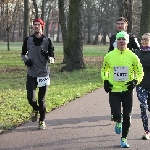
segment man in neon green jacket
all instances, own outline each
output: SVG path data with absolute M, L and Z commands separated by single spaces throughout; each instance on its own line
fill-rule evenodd
M 104 88 L 107 93 L 109 92 L 109 101 L 111 109 L 111 113 L 113 117 L 113 121 L 115 121 L 116 122 L 115 129 L 116 134 L 121 134 L 122 131 L 121 143 L 121 147 L 123 148 L 127 148 L 130 146 L 127 142 L 127 135 L 130 127 L 132 108 L 133 94 L 133 90 L 137 84 L 138 84 L 142 81 L 144 73 L 143 74 L 143 69 L 139 59 L 132 51 L 127 48 L 127 45 L 129 41 L 129 36 L 126 32 L 122 31 L 118 33 L 117 32 L 116 38 L 117 44 L 117 48 L 107 54 L 104 58 L 103 65 L 101 71 L 101 75 L 104 82 Z M 121 105 L 123 108 L 123 116 L 121 113 Z

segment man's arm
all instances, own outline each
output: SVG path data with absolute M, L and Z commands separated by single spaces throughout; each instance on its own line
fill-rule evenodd
M 131 49 L 134 53 L 135 51 L 140 49 L 140 45 L 136 37 L 131 35 L 130 36 L 131 40 L 131 43 L 132 49 Z
M 54 47 L 52 42 L 50 38 L 47 39 L 49 40 L 48 51 L 49 61 L 50 63 L 54 63 Z
M 104 58 L 101 71 L 101 76 L 103 80 L 104 82 L 104 80 L 108 80 L 109 78 L 109 66 L 107 60 L 107 53 L 106 56 Z
M 29 37 L 27 37 L 24 41 L 22 48 L 21 57 L 24 62 L 25 63 L 28 59 L 26 57 L 28 51 L 27 46 L 27 41 Z
M 142 81 L 144 74 L 142 64 L 141 65 L 140 60 L 137 55 L 135 55 L 134 62 L 134 70 L 136 74 L 135 79 L 136 80 L 138 81 L 137 85 L 138 84 Z
M 114 49 L 114 45 L 113 45 L 116 40 L 116 35 L 112 35 L 110 38 L 110 44 L 108 52 L 115 50 Z
M 50 38 L 48 38 L 49 42 L 48 49 L 48 54 L 49 56 L 54 58 L 54 47 Z

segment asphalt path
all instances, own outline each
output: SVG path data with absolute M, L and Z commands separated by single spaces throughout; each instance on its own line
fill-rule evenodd
M 115 123 L 110 120 L 110 109 L 108 101 L 108 94 L 104 92 L 104 88 L 100 88 L 91 93 L 88 94 L 69 103 L 46 114 L 46 119 L 45 121 L 47 126 L 46 130 L 38 130 L 37 125 L 39 124 L 36 122 L 28 122 L 17 128 L 6 133 L 0 135 L 0 150 L 111 150 L 122 149 L 120 146 L 120 141 L 121 135 L 115 135 L 114 129 Z M 131 127 L 128 136 L 128 141 L 131 150 L 150 150 L 150 140 L 140 140 L 144 132 L 142 123 L 140 115 L 140 109 L 139 102 L 137 98 L 136 93 L 134 93 L 133 113 L 132 118 Z

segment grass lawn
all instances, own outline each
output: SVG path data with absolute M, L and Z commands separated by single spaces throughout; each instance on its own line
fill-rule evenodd
M 56 108 L 57 108 L 90 92 L 102 86 L 102 83 L 100 75 L 101 64 L 104 56 L 108 50 L 108 46 L 101 45 L 97 46 L 90 45 L 88 46 L 84 46 L 83 51 L 85 64 L 87 69 L 77 71 L 60 73 L 59 71 L 64 64 L 61 63 L 63 58 L 62 44 L 58 44 L 54 43 L 55 51 L 55 64 L 50 64 L 51 70 L 51 84 L 48 90 L 46 97 L 47 112 L 49 112 Z M 22 43 L 10 43 L 10 51 L 7 51 L 7 43 L 0 43 L 0 132 L 3 133 L 3 131 L 9 130 L 25 122 L 30 120 L 30 114 L 32 110 L 26 98 L 26 91 L 25 87 L 26 77 L 26 68 L 23 63 L 20 56 Z

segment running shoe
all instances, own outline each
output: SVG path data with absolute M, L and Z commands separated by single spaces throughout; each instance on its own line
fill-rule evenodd
M 38 119 L 38 111 L 35 111 L 33 110 L 31 117 L 32 122 L 36 122 Z
M 149 133 L 148 131 L 144 133 L 142 137 L 143 140 L 146 140 L 150 139 L 150 131 Z
M 39 129 L 46 129 L 46 126 L 44 121 L 39 121 L 39 127 L 38 125 Z
M 129 144 L 127 142 L 127 138 L 121 138 L 121 142 L 120 140 L 121 144 L 121 147 L 124 148 L 129 148 Z
M 116 122 L 115 129 L 116 134 L 121 134 L 122 130 L 122 123 Z

